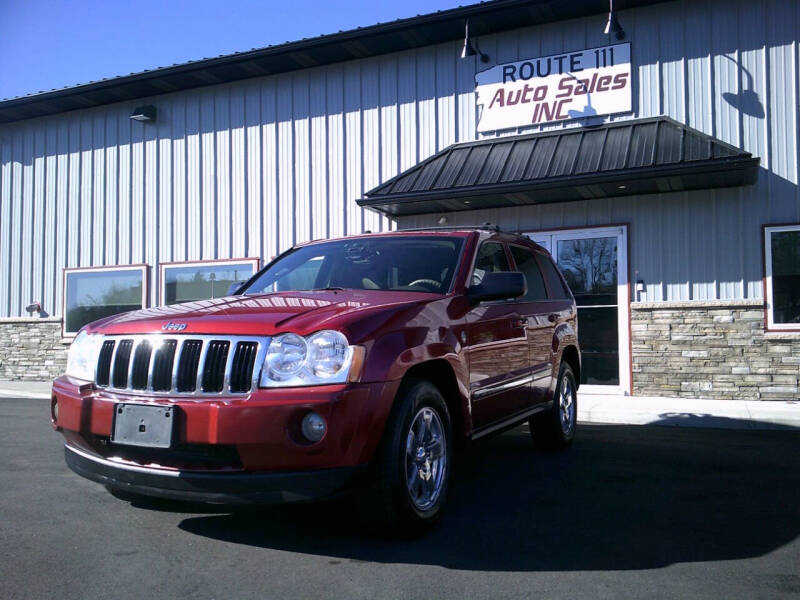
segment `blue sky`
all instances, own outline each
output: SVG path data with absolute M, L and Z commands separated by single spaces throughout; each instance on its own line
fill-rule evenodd
M 8 98 L 208 57 L 354 28 L 473 3 L 473 0 L 345 0 L 336 2 L 320 0 L 259 1 L 249 0 L 60 0 L 0 0 L 0 98 Z

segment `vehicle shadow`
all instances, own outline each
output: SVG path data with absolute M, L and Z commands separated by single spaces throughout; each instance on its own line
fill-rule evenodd
M 349 502 L 280 507 L 185 518 L 178 527 L 187 532 L 233 543 L 330 557 L 332 562 L 343 560 L 436 565 L 461 570 L 531 571 L 622 570 L 657 568 L 680 562 L 730 560 L 763 555 L 795 539 L 800 529 L 800 436 L 797 431 L 740 431 L 643 426 L 582 426 L 572 448 L 566 453 L 544 454 L 534 452 L 526 429 L 520 428 L 492 440 L 472 446 L 462 458 L 455 473 L 447 511 L 438 527 L 422 539 L 386 540 L 366 534 Z

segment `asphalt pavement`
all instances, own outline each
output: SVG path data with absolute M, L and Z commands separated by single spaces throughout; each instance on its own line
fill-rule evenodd
M 301 598 L 573 598 L 775 598 L 800 596 L 800 432 L 678 428 L 652 426 L 584 425 L 568 453 L 537 454 L 524 427 L 471 447 L 457 464 L 448 511 L 437 529 L 419 540 L 384 540 L 366 533 L 349 501 L 301 506 L 237 510 L 167 502 L 132 503 L 111 496 L 104 488 L 72 474 L 64 464 L 61 437 L 50 428 L 47 400 L 0 399 L 0 448 L 5 459 L 0 466 L 0 598 L 118 599 L 133 598 Z

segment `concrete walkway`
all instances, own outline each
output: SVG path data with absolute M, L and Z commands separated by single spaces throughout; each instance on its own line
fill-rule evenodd
M 21 398 L 44 399 L 49 399 L 52 381 L 0 381 L 0 398 Z
M 703 427 L 730 429 L 771 429 L 800 428 L 800 401 L 701 400 L 697 399 L 657 397 L 639 397 L 593 394 L 579 394 L 578 409 L 578 421 L 589 423 L 642 425 L 649 424 L 668 426 Z M 0 398 L 16 398 L 49 399 L 51 382 L 22 382 L 0 381 Z
M 729 429 L 771 429 L 800 428 L 800 401 L 709 400 L 705 399 L 658 397 L 642 397 L 578 393 L 578 420 L 582 422 L 632 425 L 651 424 L 668 426 L 707 427 Z

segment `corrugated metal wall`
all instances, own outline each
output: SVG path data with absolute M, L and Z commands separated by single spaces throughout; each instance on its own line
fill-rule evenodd
M 41 298 L 48 313 L 60 314 L 63 267 L 146 263 L 151 266 L 151 305 L 157 298 L 157 263 L 167 261 L 274 255 L 300 240 L 391 228 L 392 223 L 354 204 L 363 192 L 452 143 L 475 139 L 474 61 L 459 59 L 460 44 L 456 42 L 412 51 L 50 117 L 0 127 L 0 316 L 21 316 L 28 301 Z M 800 221 L 798 182 L 798 32 L 800 5 L 792 0 L 754 1 L 676 2 L 619 14 L 633 51 L 635 116 L 666 114 L 760 156 L 764 168 L 756 187 L 463 213 L 450 217 L 453 223 L 495 222 L 507 228 L 530 230 L 630 222 L 632 270 L 647 282 L 649 300 L 759 297 L 761 293 L 761 223 Z M 606 44 L 603 16 L 486 36 L 479 44 L 497 63 Z M 154 103 L 159 111 L 157 122 L 145 125 L 128 119 L 133 105 Z M 430 217 L 404 219 L 401 226 L 431 223 Z
M 634 114 L 621 117 L 625 119 L 665 114 L 761 157 L 760 181 L 751 187 L 655 195 L 452 214 L 448 224 L 495 223 L 506 229 L 526 231 L 625 223 L 630 224 L 631 276 L 645 281 L 647 301 L 762 298 L 762 260 L 761 224 L 800 222 L 798 115 L 800 4 L 793 0 L 676 2 L 619 14 L 631 44 L 634 67 Z M 597 19 L 585 19 L 481 40 L 483 50 L 501 62 L 607 44 Z M 400 227 L 434 224 L 439 215 L 403 218 Z

